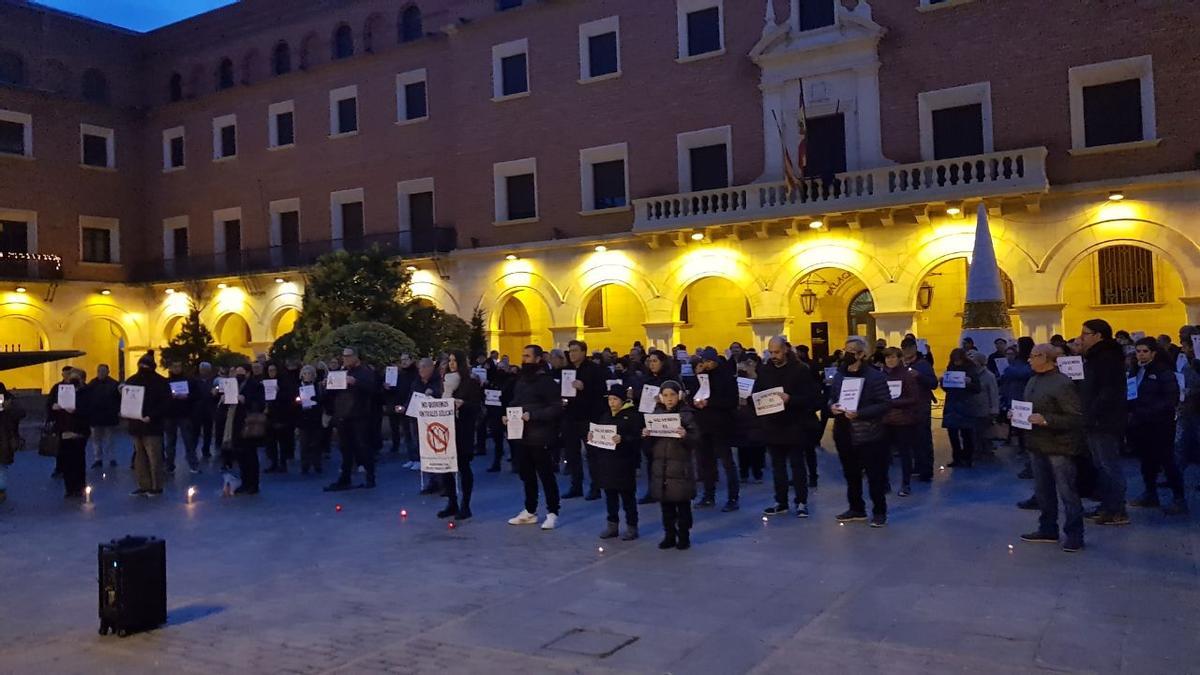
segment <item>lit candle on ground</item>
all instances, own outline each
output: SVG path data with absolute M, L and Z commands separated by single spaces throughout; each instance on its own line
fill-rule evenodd
M 454 522 L 449 522 L 448 525 L 448 529 L 452 530 L 455 529 L 456 526 Z
M 407 518 L 408 514 L 407 510 L 403 509 L 402 509 L 399 514 L 401 518 Z
M 84 490 L 85 500 L 90 503 L 90 500 L 92 492 L 92 486 L 86 486 Z
M 598 547 L 598 553 L 602 554 L 604 553 L 604 549 L 601 545 L 601 547 Z
M 343 508 L 341 504 L 336 504 L 335 507 L 335 511 L 340 513 L 341 512 Z
M 762 522 L 765 523 L 766 523 L 770 520 L 769 519 L 767 516 L 763 516 L 762 518 Z
M 191 504 L 196 493 L 196 489 L 194 486 L 190 486 L 187 491 L 187 502 Z

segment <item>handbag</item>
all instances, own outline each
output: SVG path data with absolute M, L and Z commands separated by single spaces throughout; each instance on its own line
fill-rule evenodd
M 266 439 L 268 430 L 268 421 L 266 413 L 247 413 L 243 427 L 242 435 L 243 439 L 256 440 Z
M 47 423 L 42 430 L 39 442 L 38 452 L 39 456 L 50 457 L 57 457 L 61 440 L 58 434 L 54 432 L 52 423 Z

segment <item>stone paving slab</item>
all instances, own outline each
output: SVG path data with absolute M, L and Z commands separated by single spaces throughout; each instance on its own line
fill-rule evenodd
M 265 476 L 260 497 L 221 498 L 219 475 L 175 476 L 162 499 L 131 499 L 132 478 L 126 469 L 89 475 L 95 503 L 83 506 L 62 501 L 60 484 L 47 478 L 52 463 L 25 451 L 12 469 L 10 501 L 0 507 L 0 673 L 475 673 L 995 673 L 1078 672 L 1147 674 L 1197 672 L 1200 662 L 1200 533 L 1196 518 L 1170 519 L 1157 512 L 1137 511 L 1129 528 L 1088 528 L 1088 550 L 1076 555 L 1019 542 L 1017 535 L 1034 527 L 1035 515 L 1012 507 L 1032 490 L 1005 453 L 969 472 L 943 471 L 908 499 L 890 498 L 890 526 L 880 531 L 832 520 L 844 507 L 844 487 L 835 454 L 821 455 L 821 486 L 813 494 L 809 520 L 779 517 L 763 523 L 758 511 L 771 502 L 769 484 L 745 486 L 741 512 L 697 511 L 692 551 L 659 551 L 659 509 L 642 506 L 642 540 L 599 542 L 604 516 L 601 502 L 567 501 L 556 532 L 504 524 L 520 507 L 520 484 L 512 473 L 477 473 L 475 519 L 452 530 L 433 516 L 442 500 L 417 495 L 418 477 L 391 460 L 380 468 L 380 489 L 329 495 L 319 488 L 332 477 Z M 95 544 L 130 533 L 159 535 L 168 541 L 168 626 L 125 639 L 97 636 Z M 184 503 L 189 484 L 200 490 L 195 504 Z

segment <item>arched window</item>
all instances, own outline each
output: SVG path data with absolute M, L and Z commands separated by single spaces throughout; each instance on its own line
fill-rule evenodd
M 380 40 L 383 36 L 383 32 L 382 28 L 384 24 L 383 18 L 380 14 L 376 13 L 369 16 L 364 25 L 363 35 L 362 39 L 364 52 L 369 53 L 373 53 L 378 49 L 382 47 Z
M 863 290 L 853 297 L 848 306 L 847 311 L 848 335 L 857 335 L 871 341 L 876 340 L 876 323 L 873 313 L 875 309 L 873 298 L 869 290 Z
M 301 41 L 300 50 L 299 70 L 306 70 L 317 65 L 321 57 L 320 52 L 320 39 L 318 35 L 314 33 L 310 33 Z
M 333 39 L 333 46 L 332 55 L 334 59 L 341 59 L 353 56 L 354 52 L 353 35 L 350 27 L 345 24 L 341 24 L 335 31 Z
M 109 95 L 106 77 L 98 69 L 90 69 L 84 72 L 82 82 L 82 92 L 85 100 L 96 103 L 107 103 Z
M 281 41 L 275 46 L 272 57 L 272 73 L 277 76 L 291 72 L 291 59 L 290 48 L 287 42 Z
M 1151 251 L 1140 247 L 1128 245 L 1117 245 L 1100 249 L 1097 253 L 1098 300 L 1100 305 L 1114 305 L 1152 303 L 1156 302 L 1154 266 L 1154 256 Z
M 222 90 L 234 87 L 234 69 L 231 59 L 225 58 L 220 62 L 217 73 L 217 89 Z
M 422 38 L 424 35 L 421 12 L 418 6 L 414 5 L 410 5 L 403 10 L 401 14 L 399 26 L 399 42 L 403 43 L 413 41 Z
M 175 72 L 171 77 L 169 83 L 169 102 L 175 102 L 183 100 L 183 82 L 181 74 Z
M 26 81 L 24 62 L 20 56 L 14 53 L 8 52 L 0 52 L 0 84 L 20 85 L 24 85 Z
M 603 328 L 605 324 L 604 288 L 602 287 L 595 291 L 589 299 L 584 311 L 583 322 L 585 328 Z

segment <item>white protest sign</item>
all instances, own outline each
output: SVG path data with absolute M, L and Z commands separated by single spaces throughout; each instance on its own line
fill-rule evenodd
M 739 392 L 739 398 L 744 399 L 749 398 L 752 392 L 755 380 L 751 378 L 741 377 L 737 377 L 737 384 Z
M 187 380 L 182 380 L 170 381 L 169 384 L 173 395 L 184 397 L 188 396 L 189 392 L 189 384 Z
M 1059 356 L 1056 362 L 1059 370 L 1073 380 L 1085 380 L 1082 356 Z
M 388 387 L 396 387 L 398 383 L 399 370 L 399 366 L 387 366 L 385 369 L 385 385 Z
M 508 440 L 519 440 L 523 438 L 524 427 L 523 410 L 521 407 L 508 407 L 506 410 L 506 435 Z
M 864 383 L 864 378 L 852 377 L 847 377 L 842 380 L 838 403 L 843 410 L 850 412 L 857 412 L 858 406 L 861 396 Z
M 487 369 L 483 367 L 477 367 L 479 366 L 471 368 L 472 376 L 475 377 L 480 383 L 487 382 Z
M 410 399 L 408 408 L 406 412 L 406 416 L 417 419 L 421 402 L 431 397 L 419 392 L 414 392 Z
M 420 402 L 418 413 L 418 430 L 421 470 L 430 473 L 453 473 L 457 471 L 457 460 L 455 418 L 455 401 L 451 399 L 426 398 Z
M 498 407 L 502 406 L 501 398 L 502 394 L 501 390 L 493 389 L 484 389 L 485 399 L 485 406 Z
M 824 379 L 826 384 L 832 383 L 838 371 L 837 366 L 833 367 L 828 367 L 824 368 Z
M 329 371 L 327 375 L 326 388 L 330 390 L 346 390 L 348 386 L 347 377 L 347 371 Z
M 1191 338 L 1193 354 L 1193 358 L 1200 358 L 1200 334 L 1193 334 Z
M 1013 400 L 1011 403 L 1011 410 L 1012 414 L 1010 422 L 1014 428 L 1029 430 L 1033 428 L 1029 418 L 1032 413 L 1032 402 Z
M 1009 360 L 1005 357 L 999 357 L 994 360 L 996 370 L 998 375 L 1003 375 L 1009 366 Z
M 1138 396 L 1138 383 L 1136 377 L 1129 377 L 1127 380 L 1127 390 L 1126 397 L 1127 401 L 1137 400 Z
M 916 347 L 918 352 L 923 355 L 929 355 L 929 344 L 927 339 L 923 338 L 918 338 L 916 341 Z
M 677 413 L 661 413 L 659 414 L 649 414 L 645 416 L 646 427 L 649 431 L 650 437 L 661 437 L 678 438 L 681 427 L 680 415 Z
M 1175 369 L 1177 372 L 1181 372 L 1187 365 L 1188 361 L 1186 353 L 1181 351 L 1178 355 L 1176 360 Z
M 757 416 L 762 416 L 780 413 L 786 408 L 782 396 L 784 392 L 782 387 L 773 388 L 754 393 L 751 396 Z
M 316 405 L 316 390 L 315 386 L 306 384 L 299 387 L 299 392 L 300 402 L 303 409 L 309 409 Z
M 962 389 L 966 387 L 966 373 L 963 371 L 949 370 L 943 374 L 942 385 L 943 389 L 951 389 L 953 388 Z
M 693 365 L 689 362 L 685 362 L 681 364 L 681 369 L 680 371 L 681 377 L 690 377 L 694 375 L 694 369 Z
M 239 392 L 239 385 L 236 378 L 225 378 L 221 381 L 222 401 L 225 405 L 236 405 L 240 402 L 238 400 Z
M 642 413 L 653 413 L 657 402 L 657 397 L 660 391 L 660 387 L 653 385 L 647 384 L 643 386 L 640 402 L 637 410 Z
M 264 397 L 266 401 L 271 402 L 276 401 L 278 394 L 278 381 L 275 379 L 264 379 L 262 383 L 264 391 Z
M 699 386 L 693 400 L 698 401 L 707 400 L 711 397 L 711 393 L 709 376 L 706 372 L 701 374 L 697 375 Z
M 622 380 L 618 379 L 609 379 L 605 381 L 606 392 L 614 386 L 623 386 Z
M 561 378 L 560 383 L 561 390 L 560 395 L 565 398 L 574 398 L 577 394 L 577 390 L 573 387 L 577 377 L 577 371 L 573 369 L 563 369 L 560 374 Z
M 76 391 L 74 385 L 70 384 L 59 384 L 57 387 L 57 404 L 64 410 L 70 412 L 74 412 L 77 406 L 76 397 Z
M 891 399 L 898 399 L 901 395 L 903 386 L 903 382 L 900 380 L 889 380 L 888 385 L 890 392 Z
M 615 450 L 620 440 L 616 425 L 603 425 L 592 423 L 589 426 L 589 445 L 602 449 Z
M 141 420 L 144 418 L 143 412 L 143 406 L 145 391 L 144 386 L 138 385 L 122 385 L 121 392 L 120 417 L 128 419 Z
M 675 350 L 675 356 L 676 360 L 683 361 L 688 360 L 689 356 L 688 352 L 685 350 Z

